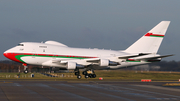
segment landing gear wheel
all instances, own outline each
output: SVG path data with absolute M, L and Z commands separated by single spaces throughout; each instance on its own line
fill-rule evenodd
M 90 76 L 86 75 L 85 74 L 85 78 L 88 78 Z
M 96 74 L 93 74 L 92 77 L 95 78 L 96 78 Z
M 28 72 L 28 70 L 24 70 L 24 73 L 27 74 Z
M 28 68 L 27 64 L 23 63 L 24 69 L 24 73 L 27 74 L 28 72 Z
M 87 75 L 91 78 L 92 78 L 92 74 Z
M 87 75 L 87 71 L 83 71 L 82 73 L 83 75 Z
M 81 75 L 78 75 L 77 78 L 80 79 L 81 79 Z
M 93 69 L 88 69 L 90 70 L 83 71 L 82 74 L 85 75 L 85 78 L 96 78 L 96 75 Z

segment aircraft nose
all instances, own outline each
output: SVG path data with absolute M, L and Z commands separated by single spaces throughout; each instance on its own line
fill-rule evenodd
M 22 61 L 21 61 L 16 58 L 17 54 L 11 52 L 5 51 L 3 54 L 5 57 L 11 60 L 22 63 Z
M 20 60 L 22 59 L 17 58 L 19 57 L 17 56 L 21 54 L 19 53 L 15 53 L 17 52 L 13 51 L 13 47 L 12 49 L 6 50 L 3 54 L 5 57 L 11 60 L 22 63 L 24 62 Z
M 2 54 L 7 58 L 11 57 L 10 56 L 10 54 L 6 51 Z
M 11 57 L 12 59 L 12 52 L 9 50 L 11 49 L 7 50 L 2 54 L 5 56 L 5 57 L 12 60 Z
M 6 50 L 3 54 L 6 58 L 11 59 L 13 54 L 11 53 L 13 53 L 12 49 L 7 49 L 9 50 Z

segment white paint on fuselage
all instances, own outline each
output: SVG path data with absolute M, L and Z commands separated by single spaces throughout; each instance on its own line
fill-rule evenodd
M 70 56 L 75 56 L 84 57 L 82 56 L 91 57 L 96 57 L 104 59 L 108 59 L 112 61 L 121 62 L 121 60 L 117 58 L 117 56 L 130 55 L 129 53 L 126 53 L 122 51 L 107 50 L 101 49 L 92 49 L 78 48 L 74 48 L 65 46 L 48 44 L 44 43 L 27 42 L 23 42 L 19 44 L 21 44 L 24 46 L 17 46 L 10 49 L 5 52 L 10 53 L 24 53 L 41 54 L 55 55 Z M 59 64 L 52 64 L 52 62 L 51 60 L 59 59 L 60 60 L 66 60 L 71 61 L 71 59 L 66 58 L 47 57 L 46 57 L 32 56 L 25 56 L 20 59 L 24 61 L 24 62 L 28 64 L 39 65 L 49 66 L 60 67 L 65 67 Z M 120 64 L 122 65 L 114 66 L 108 66 L 113 69 L 129 66 L 130 66 L 134 64 L 140 65 L 138 64 L 144 64 L 144 62 L 132 63 L 128 62 L 124 62 Z M 91 64 L 85 61 L 81 61 L 84 59 L 72 59 L 72 60 L 78 64 L 88 65 Z

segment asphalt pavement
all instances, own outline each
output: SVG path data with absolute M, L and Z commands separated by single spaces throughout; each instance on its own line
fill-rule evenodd
M 149 101 L 160 100 L 179 101 L 180 99 L 180 88 L 178 87 L 167 87 L 161 86 L 164 84 L 168 82 L 142 82 L 116 81 L 115 82 L 111 81 L 92 81 L 86 82 L 72 81 L 29 81 L 9 80 L 7 81 L 0 81 L 0 101 Z

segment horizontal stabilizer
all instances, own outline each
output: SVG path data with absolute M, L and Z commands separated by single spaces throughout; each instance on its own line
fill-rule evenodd
M 136 57 L 147 55 L 151 54 L 149 53 L 141 53 L 134 55 L 129 55 L 117 57 L 120 59 L 126 59 Z
M 141 58 L 135 59 L 133 59 L 137 61 L 144 60 L 152 60 L 150 59 L 154 60 L 153 59 L 163 58 L 171 56 L 175 56 L 173 54 L 171 55 L 165 55 L 161 56 L 149 57 Z

